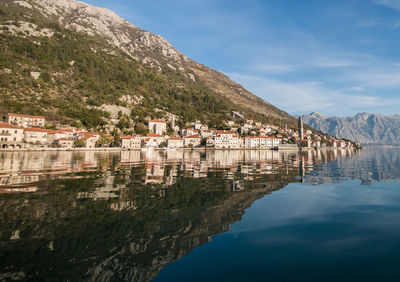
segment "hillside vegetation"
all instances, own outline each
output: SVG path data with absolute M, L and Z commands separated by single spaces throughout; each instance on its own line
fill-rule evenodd
M 248 118 L 270 123 L 295 125 L 295 119 L 284 113 L 281 119 L 275 115 L 253 110 L 244 103 L 237 105 L 199 79 L 195 79 L 174 68 L 165 67 L 157 69 L 133 57 L 125 50 L 113 46 L 104 35 L 89 35 L 66 28 L 53 18 L 43 16 L 39 11 L 17 5 L 12 1 L 4 1 L 0 11 L 0 90 L 1 97 L 0 114 L 4 116 L 8 112 L 45 115 L 48 120 L 58 123 L 95 128 L 111 123 L 113 117 L 102 105 L 115 105 L 127 108 L 130 115 L 123 117 L 130 123 L 143 123 L 146 118 L 161 118 L 170 113 L 178 117 L 177 122 L 181 127 L 187 122 L 198 119 L 208 122 L 211 126 L 222 127 L 221 123 L 232 110 L 240 111 Z M 122 118 L 121 111 L 117 119 Z

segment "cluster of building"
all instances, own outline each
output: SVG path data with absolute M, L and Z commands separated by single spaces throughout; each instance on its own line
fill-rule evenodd
M 170 125 L 174 132 L 173 136 L 167 136 L 168 121 L 162 120 L 148 120 L 148 134 L 142 135 L 121 136 L 120 144 L 121 148 L 134 150 L 139 149 L 166 148 L 170 149 L 189 148 L 197 148 L 202 147 L 220 149 L 286 149 L 331 147 L 338 148 L 348 148 L 360 146 L 359 144 L 318 133 L 314 133 L 310 130 L 305 131 L 302 119 L 300 117 L 297 130 L 285 126 L 284 128 L 251 120 L 246 120 L 243 115 L 237 112 L 232 112 L 232 117 L 243 121 L 240 125 L 231 120 L 224 121 L 228 130 L 219 130 L 211 128 L 197 120 L 190 124 L 185 129 L 179 129 L 174 125 Z M 45 117 L 9 113 L 7 123 L 0 123 L 0 148 L 26 148 L 39 145 L 49 147 L 72 148 L 77 146 L 87 148 L 96 148 L 96 143 L 101 137 L 99 133 L 76 128 L 62 128 L 55 130 L 44 128 L 46 122 Z
M 219 149 L 273 149 L 314 148 L 328 147 L 341 148 L 350 148 L 358 146 L 360 144 L 349 141 L 341 140 L 334 137 L 325 135 L 318 133 L 314 133 L 310 130 L 305 131 L 302 119 L 299 117 L 298 130 L 287 128 L 281 128 L 277 126 L 265 124 L 251 120 L 246 120 L 246 123 L 238 125 L 233 121 L 226 121 L 225 123 L 229 130 L 222 130 L 212 129 L 198 120 L 192 123 L 190 127 L 179 130 L 179 135 L 173 136 L 166 135 L 167 129 L 167 121 L 161 120 L 148 120 L 149 134 L 145 135 L 122 136 L 121 141 L 121 147 L 128 149 L 154 148 L 165 147 L 171 149 L 205 147 Z M 239 113 L 233 112 L 232 115 L 244 117 Z
M 50 147 L 73 148 L 75 140 L 82 140 L 81 145 L 86 148 L 94 148 L 97 142 L 100 138 L 100 134 L 96 132 L 88 132 L 87 130 L 74 128 L 62 128 L 55 130 L 44 128 L 46 120 L 44 116 L 37 116 L 9 113 L 8 116 L 7 123 L 0 123 L 0 144 L 1 148 L 28 148 L 31 146 L 45 146 Z

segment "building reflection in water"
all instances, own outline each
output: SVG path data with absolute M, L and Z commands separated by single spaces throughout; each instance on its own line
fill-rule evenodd
M 0 278 L 6 280 L 19 273 L 26 279 L 43 280 L 47 277 L 56 277 L 60 280 L 77 280 L 83 278 L 90 280 L 124 280 L 147 281 L 155 277 L 163 267 L 190 252 L 196 247 L 210 241 L 213 236 L 230 229 L 231 224 L 241 219 L 244 212 L 254 201 L 284 187 L 290 182 L 327 183 L 352 178 L 362 179 L 363 183 L 384 179 L 400 179 L 400 173 L 383 163 L 400 163 L 399 153 L 395 151 L 374 155 L 374 151 L 366 151 L 359 153 L 349 150 L 276 151 L 225 150 L 209 151 L 174 150 L 145 152 L 139 151 L 124 151 L 117 153 L 93 152 L 4 152 L 0 154 L 0 209 L 3 215 L 0 226 Z M 370 175 L 371 165 L 375 170 L 374 175 Z M 19 259 L 15 254 L 25 259 Z
M 151 151 L 147 152 L 137 151 L 122 151 L 118 153 L 109 153 L 88 151 L 84 152 L 71 152 L 67 151 L 53 152 L 4 152 L 0 154 L 0 188 L 2 192 L 15 187 L 15 191 L 23 191 L 16 189 L 27 187 L 27 185 L 35 185 L 44 178 L 48 177 L 67 176 L 72 173 L 87 172 L 107 169 L 111 161 L 118 160 L 114 168 L 131 167 L 144 164 L 146 169 L 144 182 L 149 184 L 162 183 L 172 184 L 170 178 L 176 176 L 178 170 L 185 172 L 186 177 L 201 178 L 207 177 L 209 171 L 224 172 L 227 177 L 232 177 L 232 173 L 241 173 L 250 180 L 254 175 L 276 173 L 278 169 L 285 167 L 300 167 L 300 178 L 304 179 L 306 171 L 312 171 L 314 165 L 325 164 L 332 160 L 339 158 L 351 157 L 354 152 L 353 150 L 310 150 L 303 152 L 292 152 L 268 150 L 239 150 L 195 151 L 183 150 Z M 172 171 L 166 176 L 165 165 L 173 165 Z

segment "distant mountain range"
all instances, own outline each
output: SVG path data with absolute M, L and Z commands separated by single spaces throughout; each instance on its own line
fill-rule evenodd
M 316 112 L 306 115 L 302 115 L 304 122 L 313 127 L 321 131 L 340 138 L 345 138 L 357 141 L 363 144 L 391 144 L 400 145 L 400 115 L 388 115 L 364 113 L 359 113 L 354 116 L 344 117 L 326 116 Z

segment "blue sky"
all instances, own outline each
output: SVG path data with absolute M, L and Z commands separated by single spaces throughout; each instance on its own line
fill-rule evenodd
M 85 0 L 89 4 L 109 8 L 137 26 L 154 33 L 160 34 L 179 50 L 196 61 L 223 72 L 250 91 L 291 114 L 299 114 L 317 111 L 324 114 L 341 116 L 352 115 L 358 112 L 369 112 L 400 115 L 400 0 L 239 0 L 235 1 L 221 0 L 149 0 L 143 1 L 121 0 Z

